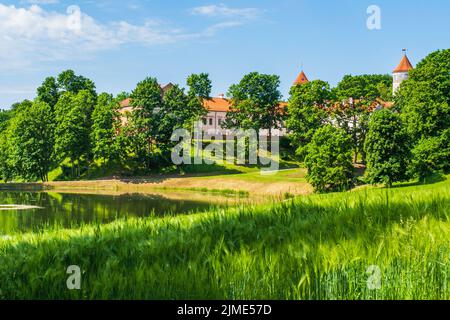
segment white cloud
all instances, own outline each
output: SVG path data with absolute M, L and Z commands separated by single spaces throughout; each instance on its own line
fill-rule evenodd
M 175 28 L 168 28 L 162 23 L 156 20 L 150 20 L 140 26 L 126 21 L 115 21 L 108 23 L 102 23 L 83 12 L 76 6 L 70 6 L 65 13 L 46 10 L 37 5 L 33 5 L 28 8 L 20 8 L 13 5 L 6 5 L 0 4 L 0 58 L 1 62 L 0 69 L 18 70 L 47 61 L 80 59 L 101 50 L 113 49 L 125 44 L 135 43 L 148 46 L 153 45 L 168 44 L 190 39 L 213 36 L 218 31 L 226 28 L 235 27 L 243 24 L 243 19 L 232 19 L 209 26 L 200 31 L 191 33 Z M 240 17 L 253 15 L 246 9 L 230 9 L 221 5 L 217 10 L 222 11 L 222 15 L 228 16 L 236 10 L 243 10 Z M 49 2 L 55 0 L 28 0 L 38 2 Z M 210 9 L 205 12 L 214 12 Z
M 244 18 L 245 19 L 254 19 L 260 15 L 260 10 L 256 8 L 230 8 L 223 4 L 217 5 L 209 5 L 196 7 L 191 9 L 190 13 L 194 15 L 199 15 L 211 17 L 220 17 L 238 19 Z
M 40 5 L 53 4 L 59 3 L 59 0 L 23 0 L 20 2 L 24 3 Z
M 21 8 L 0 4 L 0 58 L 2 62 L 0 69 L 16 69 L 45 61 L 79 58 L 101 50 L 111 49 L 127 43 L 137 43 L 148 45 L 171 43 L 177 40 L 180 35 L 178 30 L 166 29 L 154 21 L 150 21 L 141 25 L 136 25 L 123 21 L 112 22 L 107 24 L 100 23 L 90 16 L 84 13 L 77 7 L 69 7 L 66 13 L 60 13 L 47 11 L 36 5 L 26 8 Z

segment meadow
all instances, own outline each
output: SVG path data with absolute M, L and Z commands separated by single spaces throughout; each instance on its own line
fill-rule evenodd
M 390 189 L 363 187 L 349 192 L 298 197 L 277 203 L 210 210 L 205 213 L 120 220 L 104 225 L 88 225 L 73 229 L 63 229 L 52 227 L 37 233 L 15 234 L 0 238 L 0 298 L 15 299 L 450 299 L 450 183 L 447 175 L 446 180 L 423 185 L 417 184 L 402 184 Z M 67 290 L 67 267 L 71 265 L 79 265 L 82 271 L 81 290 Z M 379 281 L 372 282 L 379 274 Z

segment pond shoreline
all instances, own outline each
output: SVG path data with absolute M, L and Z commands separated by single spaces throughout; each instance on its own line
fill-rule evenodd
M 185 191 L 211 193 L 222 195 L 261 196 L 304 195 L 312 193 L 312 187 L 301 177 L 297 178 L 286 177 L 286 174 L 280 175 L 277 179 L 276 175 L 270 178 L 262 175 L 259 177 L 254 174 L 247 174 L 227 175 L 209 176 L 202 175 L 194 176 L 155 176 L 144 178 L 105 179 L 97 180 L 63 181 L 56 181 L 40 183 L 12 183 L 0 184 L 0 191 L 10 191 L 14 190 L 27 191 L 42 191 L 67 192 L 69 191 L 86 193 L 90 191 L 100 192 L 107 194 L 148 193 L 172 191 Z M 295 170 L 291 170 L 294 174 L 298 174 Z

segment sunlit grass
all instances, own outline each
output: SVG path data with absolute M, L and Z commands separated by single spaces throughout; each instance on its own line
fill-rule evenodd
M 19 234 L 0 241 L 0 298 L 72 299 L 108 298 L 179 299 L 419 299 L 450 299 L 450 184 L 448 180 L 427 185 L 411 186 L 391 189 L 369 188 L 351 192 L 303 197 L 275 204 L 214 210 L 208 213 L 173 217 L 121 220 L 107 225 L 87 226 L 71 230 L 50 229 L 39 233 Z M 71 291 L 66 288 L 66 268 L 70 265 L 79 265 L 83 271 L 81 291 Z M 373 264 L 381 269 L 381 287 L 377 290 L 369 290 L 367 268 Z

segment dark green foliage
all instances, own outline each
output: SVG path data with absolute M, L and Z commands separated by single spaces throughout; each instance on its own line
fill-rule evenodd
M 403 83 L 396 96 L 396 101 L 397 107 L 402 111 L 402 118 L 406 125 L 409 134 L 417 143 L 421 138 L 436 137 L 440 135 L 442 131 L 450 127 L 450 49 L 433 52 L 420 62 L 415 69 L 410 72 L 410 78 Z
M 77 175 L 80 176 L 80 161 L 89 161 L 91 150 L 90 138 L 91 122 L 91 115 L 95 105 L 96 101 L 95 97 L 88 91 L 82 90 L 76 94 L 69 92 L 63 93 L 55 107 L 55 117 L 56 121 L 55 134 L 55 152 L 60 162 L 68 157 L 73 165 L 77 161 L 78 169 Z
M 231 98 L 232 104 L 231 110 L 227 113 L 227 118 L 224 124 L 229 128 L 234 128 L 246 130 L 253 129 L 258 132 L 262 129 L 268 129 L 270 134 L 272 128 L 279 128 L 284 115 L 279 108 L 279 103 L 282 96 L 279 90 L 280 80 L 278 76 L 272 75 L 261 74 L 253 72 L 244 76 L 242 80 L 237 84 L 232 85 L 229 90 L 228 95 Z
M 316 192 L 341 191 L 349 189 L 353 184 L 353 173 L 351 139 L 345 131 L 327 124 L 317 130 L 307 148 L 307 155 L 305 159 L 305 164 L 308 170 L 307 180 L 314 188 Z
M 333 90 L 334 95 L 337 102 L 333 109 L 333 115 L 338 125 L 346 131 L 352 138 L 354 161 L 356 163 L 358 158 L 358 154 L 361 154 L 363 163 L 365 160 L 364 143 L 368 128 L 368 121 L 370 112 L 372 112 L 372 106 L 378 104 L 379 100 L 388 101 L 392 101 L 392 77 L 389 75 L 359 75 L 358 76 L 346 75 Z
M 96 97 L 95 85 L 93 81 L 80 75 L 76 75 L 73 70 L 66 70 L 59 74 L 57 78 L 57 82 L 59 90 L 63 92 L 70 92 L 76 94 L 83 90 L 88 91 L 92 96 Z
M 408 177 L 407 172 L 407 168 L 410 155 L 408 137 L 400 117 L 398 114 L 388 109 L 383 109 L 372 113 L 369 123 L 369 130 L 367 134 L 365 145 L 365 151 L 367 155 L 367 181 L 372 184 L 383 183 L 390 188 L 395 181 L 405 181 Z
M 112 97 L 112 95 L 105 93 L 103 93 L 98 96 L 97 103 L 92 114 L 92 119 L 91 142 L 94 159 L 97 159 L 107 161 L 113 160 L 117 158 L 118 148 L 116 141 L 116 137 L 120 127 L 120 120 L 118 110 L 118 101 Z
M 290 92 L 290 96 L 287 113 L 286 127 L 291 131 L 290 137 L 293 144 L 297 149 L 297 153 L 303 160 L 307 153 L 306 146 L 311 140 L 316 130 L 322 126 L 327 119 L 326 107 L 331 97 L 330 87 L 328 83 L 320 80 L 315 80 L 310 82 L 292 87 Z
M 194 120 L 198 119 L 198 115 L 201 107 L 200 105 L 190 104 L 188 96 L 185 95 L 184 90 L 177 85 L 175 85 L 167 91 L 163 100 L 163 107 L 158 114 L 159 120 L 158 130 L 156 138 L 160 148 L 167 152 L 174 144 L 170 139 L 175 129 L 184 128 L 189 129 Z M 192 106 L 197 107 L 197 110 L 191 110 Z
M 450 155 L 449 147 L 450 109 L 450 49 L 433 52 L 420 62 L 415 69 L 410 72 L 408 81 L 403 82 L 396 96 L 396 106 L 400 111 L 413 147 L 413 156 L 410 170 L 411 174 L 422 179 L 436 171 L 445 170 L 448 166 Z
M 349 75 L 345 75 L 334 90 L 338 101 L 350 98 L 362 100 L 366 103 L 374 102 L 378 97 L 386 101 L 390 101 L 392 98 L 392 84 L 393 80 L 391 75 L 367 74 L 355 76 Z
M 37 90 L 37 98 L 41 101 L 45 102 L 46 103 L 53 109 L 57 102 L 58 102 L 59 96 L 58 85 L 55 78 L 53 77 L 47 77 L 42 84 Z
M 207 73 L 202 73 L 198 74 L 194 74 L 190 75 L 187 79 L 187 85 L 189 86 L 190 90 L 189 89 L 189 94 L 193 94 L 195 96 L 206 99 L 210 97 L 212 87 L 211 82 Z
M 15 175 L 14 166 L 11 156 L 11 131 L 8 127 L 0 133 L 0 179 L 6 182 L 10 181 Z
M 12 112 L 9 110 L 0 110 L 0 133 L 6 130 L 9 121 L 12 116 Z
M 447 171 L 450 167 L 450 129 L 446 129 L 439 137 L 422 138 L 415 146 L 412 151 L 412 158 L 410 166 L 410 174 L 422 180 L 431 175 L 437 171 Z
M 151 165 L 151 158 L 155 151 L 156 146 L 154 144 L 155 142 L 159 124 L 159 117 L 158 113 L 163 109 L 162 91 L 156 79 L 154 78 L 148 78 L 138 83 L 130 96 L 133 109 L 129 129 L 132 136 L 130 140 L 132 147 L 134 150 L 134 155 L 140 163 L 150 169 Z
M 33 181 L 39 179 L 43 181 L 47 181 L 49 172 L 52 164 L 52 158 L 54 138 L 53 129 L 53 117 L 51 108 L 46 102 L 35 102 L 29 109 L 16 115 L 11 123 L 10 144 L 10 160 L 17 174 L 26 180 Z
M 18 103 L 14 103 L 11 107 L 11 111 L 12 115 L 10 116 L 13 116 L 20 113 L 20 112 L 25 111 L 31 108 L 32 104 L 32 101 L 28 100 L 23 100 L 23 101 Z

